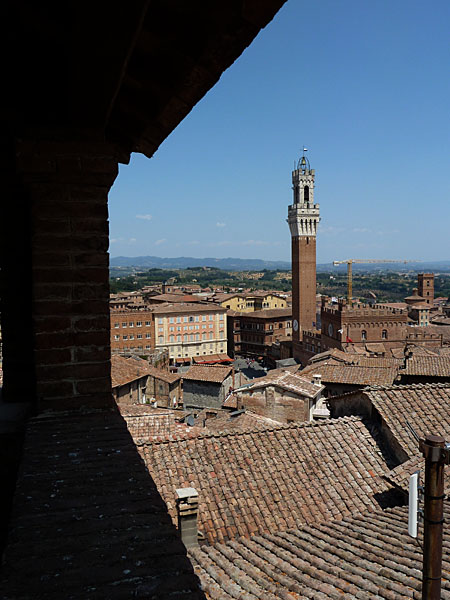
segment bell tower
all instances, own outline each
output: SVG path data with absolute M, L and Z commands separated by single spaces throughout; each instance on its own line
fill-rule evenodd
M 306 150 L 304 147 L 303 154 L 292 173 L 293 195 L 293 204 L 288 207 L 288 222 L 290 229 L 292 244 L 292 310 L 293 342 L 302 342 L 302 330 L 311 330 L 315 327 L 316 315 L 316 241 L 317 227 L 320 220 L 319 204 L 314 204 L 315 170 L 310 168 L 310 164 L 305 154 Z

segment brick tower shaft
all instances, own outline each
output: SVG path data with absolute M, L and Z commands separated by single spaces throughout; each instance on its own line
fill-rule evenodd
M 315 326 L 316 316 L 316 238 L 312 236 L 306 237 L 292 237 L 292 306 L 293 320 L 296 319 L 299 324 L 297 331 L 293 330 L 293 339 L 301 342 L 303 330 L 310 330 Z

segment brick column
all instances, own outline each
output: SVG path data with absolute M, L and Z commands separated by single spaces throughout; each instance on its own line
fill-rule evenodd
M 109 298 L 108 217 L 107 197 L 108 192 L 117 174 L 117 161 L 112 147 L 103 143 L 69 143 L 20 141 L 16 146 L 16 164 L 23 195 L 27 196 L 29 208 L 30 244 L 31 312 L 32 317 L 35 390 L 38 409 L 62 409 L 81 406 L 100 407 L 111 406 Z

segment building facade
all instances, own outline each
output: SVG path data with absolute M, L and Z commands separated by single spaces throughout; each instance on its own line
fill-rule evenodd
M 433 308 L 434 296 L 434 273 L 418 273 L 418 294 L 425 299 L 423 300 Z
M 292 174 L 293 194 L 293 204 L 288 207 L 288 217 L 287 221 L 290 229 L 292 246 L 292 307 L 293 341 L 294 345 L 302 341 L 302 331 L 315 329 L 316 315 L 315 305 L 316 297 L 316 241 L 317 227 L 320 220 L 319 211 L 319 204 L 314 203 L 315 170 L 311 169 L 308 159 L 303 155 Z
M 286 298 L 274 293 L 257 293 L 245 294 L 244 293 L 223 295 L 217 297 L 217 302 L 225 308 L 241 312 L 252 312 L 261 310 L 281 308 L 287 308 L 287 303 Z
M 324 303 L 321 312 L 321 350 L 325 351 L 329 348 L 337 348 L 342 349 L 350 343 L 357 345 L 380 342 L 403 342 L 406 338 L 408 318 L 408 313 L 406 309 L 388 307 L 382 304 L 370 306 L 365 304 L 355 303 L 349 306 L 344 299 L 337 302 Z
M 226 353 L 227 347 L 227 326 L 226 309 L 217 305 L 194 303 L 178 303 L 176 304 L 165 304 L 152 307 L 152 312 L 154 319 L 155 341 L 155 349 L 168 349 L 171 364 L 191 363 L 195 357 Z
M 231 356 L 239 355 L 259 357 L 258 356 L 266 357 L 270 355 L 272 344 L 281 338 L 292 337 L 292 312 L 290 308 L 284 308 L 282 309 L 262 310 L 249 313 L 244 313 L 233 311 L 228 311 L 228 354 Z

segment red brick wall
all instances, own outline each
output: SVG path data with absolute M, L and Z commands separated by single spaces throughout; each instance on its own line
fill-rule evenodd
M 71 406 L 111 406 L 109 298 L 108 215 L 107 194 L 117 174 L 117 164 L 112 146 L 101 143 L 22 142 L 16 144 L 16 164 L 21 192 L 27 199 L 31 239 L 30 251 L 32 332 L 34 351 L 35 391 L 39 408 L 65 408 Z M 7 370 L 4 378 L 9 379 L 13 374 Z
M 434 273 L 422 273 L 418 275 L 418 294 L 424 298 L 426 303 L 433 306 L 434 296 Z
M 299 326 L 297 333 L 293 330 L 293 339 L 297 341 L 302 339 L 302 330 L 311 330 L 316 319 L 316 238 L 312 236 L 308 237 L 302 237 L 292 238 L 292 318 L 298 320 Z
M 297 398 L 282 390 L 268 385 L 268 387 L 251 393 L 239 392 L 238 407 L 242 405 L 247 409 L 257 414 L 277 421 L 281 423 L 296 422 L 300 422 L 308 420 L 309 414 L 309 404 L 308 400 Z
M 154 316 L 152 312 L 143 310 L 135 311 L 130 310 L 120 311 L 115 310 L 111 312 L 110 320 L 111 322 L 111 349 L 114 351 L 124 351 L 132 349 L 143 350 L 153 350 L 155 346 L 154 320 Z M 115 336 L 119 337 L 118 341 Z

